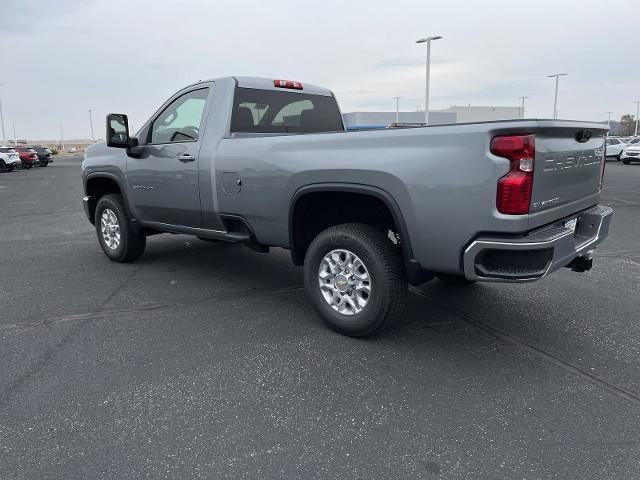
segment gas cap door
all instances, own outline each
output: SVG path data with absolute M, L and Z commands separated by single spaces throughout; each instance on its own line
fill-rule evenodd
M 222 188 L 225 193 L 230 194 L 236 194 L 240 192 L 242 185 L 242 181 L 240 175 L 236 172 L 224 172 L 222 176 Z

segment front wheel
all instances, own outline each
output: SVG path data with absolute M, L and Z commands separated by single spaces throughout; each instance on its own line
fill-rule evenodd
M 40 162 L 40 166 L 43 167 L 47 167 L 47 166 L 49 162 L 46 160 L 41 160 Z
M 131 262 L 137 260 L 144 252 L 146 245 L 146 235 L 132 224 L 129 217 L 121 194 L 109 194 L 100 198 L 96 206 L 95 219 L 95 226 L 99 242 L 106 256 L 115 262 Z
M 628 165 L 632 162 L 628 159 L 624 159 L 623 161 L 622 159 L 623 164 Z
M 304 281 L 306 291 L 328 326 L 341 334 L 357 337 L 365 336 L 390 327 L 399 317 L 404 307 L 407 293 L 407 284 L 402 260 L 398 247 L 393 244 L 384 233 L 369 225 L 356 223 L 348 223 L 331 227 L 321 232 L 311 243 L 306 254 L 304 264 Z
M 25 169 L 31 169 L 33 164 L 31 163 L 22 162 L 22 167 Z
M 0 172 L 4 172 L 8 171 L 6 163 L 2 160 L 0 160 Z

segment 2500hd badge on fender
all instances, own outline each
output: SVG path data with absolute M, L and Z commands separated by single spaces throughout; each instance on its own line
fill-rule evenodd
M 582 122 L 549 120 L 518 120 L 368 131 L 345 132 L 339 107 L 331 90 L 298 82 L 248 77 L 228 77 L 193 84 L 176 93 L 149 119 L 135 137 L 130 135 L 126 115 L 112 114 L 107 117 L 107 142 L 90 147 L 83 163 L 84 207 L 106 255 L 115 262 L 133 262 L 143 253 L 148 235 L 160 232 L 184 233 L 229 242 L 242 242 L 263 253 L 273 246 L 289 249 L 294 263 L 303 266 L 306 292 L 328 324 L 341 333 L 360 337 L 390 325 L 401 315 L 409 284 L 419 284 L 436 276 L 445 282 L 468 283 L 476 281 L 523 282 L 539 279 L 564 266 L 580 272 L 590 268 L 594 249 L 607 235 L 613 210 L 598 205 L 604 170 L 606 126 Z

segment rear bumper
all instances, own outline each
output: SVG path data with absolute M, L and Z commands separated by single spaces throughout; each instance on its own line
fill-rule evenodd
M 535 281 L 560 268 L 566 266 L 579 257 L 591 258 L 594 249 L 608 234 L 613 211 L 610 207 L 597 206 L 532 232 L 523 237 L 480 237 L 471 242 L 465 251 L 463 257 L 464 276 L 470 280 L 503 282 L 520 282 Z M 578 220 L 575 229 L 570 225 L 573 219 Z

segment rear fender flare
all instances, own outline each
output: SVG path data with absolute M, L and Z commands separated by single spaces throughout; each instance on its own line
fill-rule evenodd
M 293 224 L 295 208 L 298 201 L 305 194 L 324 191 L 329 192 L 349 192 L 372 196 L 382 201 L 388 208 L 398 229 L 401 239 L 400 245 L 405 263 L 408 267 L 417 265 L 418 263 L 414 258 L 410 238 L 403 215 L 397 203 L 391 195 L 383 189 L 369 185 L 342 183 L 320 183 L 301 187 L 296 191 L 291 200 L 289 208 L 288 228 L 289 236 L 289 242 L 292 257 L 295 263 L 301 263 L 300 253 L 295 251 L 294 234 Z

